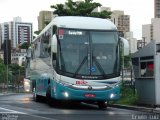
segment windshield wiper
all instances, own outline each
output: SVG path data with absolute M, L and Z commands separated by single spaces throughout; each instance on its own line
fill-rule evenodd
M 81 63 L 78 67 L 76 71 L 73 76 L 74 78 L 76 75 L 80 70 L 82 66 L 83 66 L 87 59 L 87 56 L 85 56 Z
M 107 77 L 102 67 L 95 57 L 96 56 L 93 56 L 93 60 L 94 60 L 96 65 L 100 72 L 103 76 L 103 77 Z

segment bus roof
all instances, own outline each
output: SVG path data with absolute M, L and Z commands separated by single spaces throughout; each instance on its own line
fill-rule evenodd
M 99 18 L 90 17 L 74 16 L 57 16 L 59 17 L 55 17 L 41 32 L 37 37 L 39 37 L 43 34 L 49 29 L 52 27 L 50 26 L 56 25 L 58 27 L 66 28 L 79 29 L 83 29 L 90 30 L 88 29 L 95 30 L 117 30 L 117 28 L 110 20 Z
M 54 19 L 53 20 L 51 23 L 52 24 L 56 24 L 58 28 L 59 27 L 69 28 L 84 29 L 93 29 L 108 30 L 115 30 L 116 28 L 116 27 L 110 20 L 98 18 L 88 17 L 69 16 L 66 16 L 62 17 L 57 17 Z

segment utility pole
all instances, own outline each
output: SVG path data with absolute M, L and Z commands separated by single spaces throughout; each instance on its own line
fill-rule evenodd
M 9 74 L 8 70 L 8 66 L 11 62 L 11 42 L 8 38 L 8 40 L 5 40 L 4 43 L 4 63 L 6 66 L 6 79 L 7 89 L 7 93 L 8 91 L 8 72 Z
M 21 83 L 20 76 L 20 68 L 18 71 L 18 94 L 20 91 L 20 81 Z

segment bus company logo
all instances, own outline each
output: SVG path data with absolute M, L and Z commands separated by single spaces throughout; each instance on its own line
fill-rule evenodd
M 76 81 L 76 84 L 87 84 L 88 82 L 83 80 L 80 80 Z

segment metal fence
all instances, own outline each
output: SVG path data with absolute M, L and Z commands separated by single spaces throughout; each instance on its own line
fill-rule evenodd
M 121 70 L 121 79 L 122 85 L 124 88 L 128 88 L 128 87 L 133 89 L 134 93 L 135 91 L 135 81 L 134 77 L 133 70 L 132 68 L 128 68 L 126 69 L 127 68 Z

